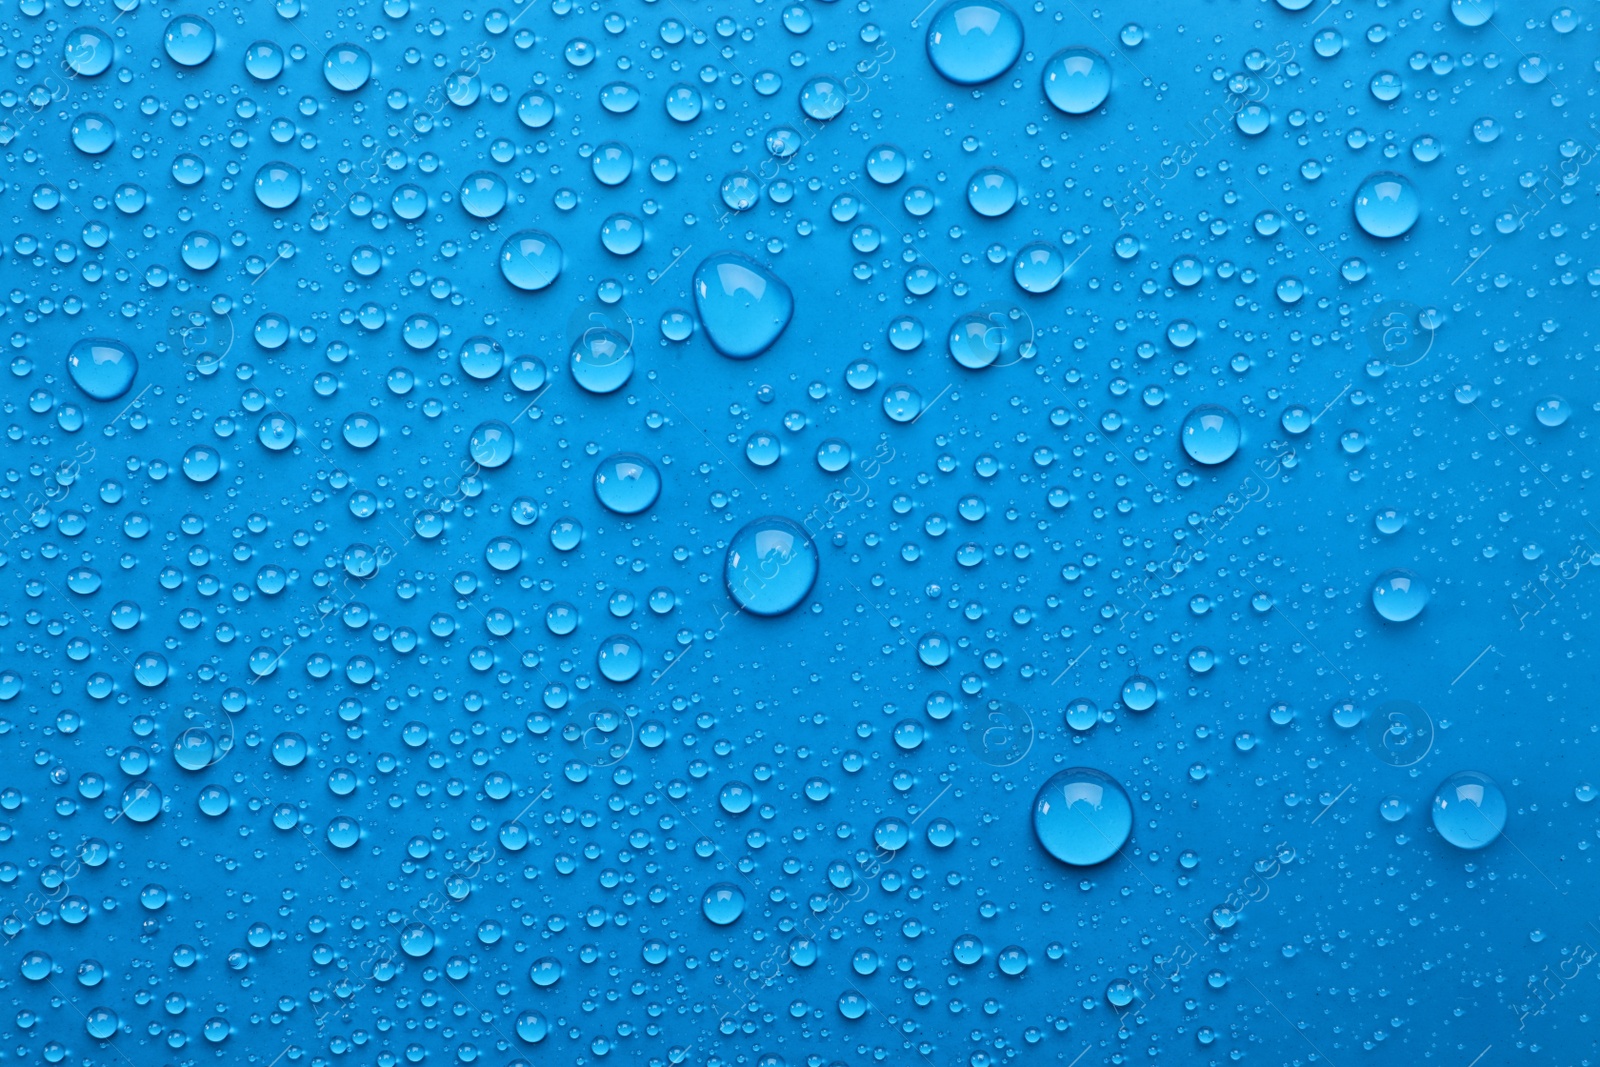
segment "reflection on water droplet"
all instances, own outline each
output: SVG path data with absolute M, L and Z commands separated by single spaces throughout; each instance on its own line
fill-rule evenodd
M 372 60 L 366 51 L 357 45 L 349 43 L 332 45 L 324 57 L 324 78 L 333 89 L 343 92 L 354 92 L 363 87 L 369 79 L 372 71 Z

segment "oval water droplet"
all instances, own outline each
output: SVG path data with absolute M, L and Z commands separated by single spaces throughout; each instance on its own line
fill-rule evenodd
M 597 498 L 604 507 L 616 514 L 625 515 L 639 514 L 653 505 L 659 496 L 662 482 L 659 471 L 651 461 L 639 455 L 628 453 L 619 453 L 604 460 L 596 471 L 594 478 L 594 489 Z
M 116 340 L 91 338 L 78 341 L 70 349 L 67 358 L 67 369 L 72 380 L 84 394 L 94 400 L 105 401 L 114 400 L 124 395 L 132 385 L 138 369 L 137 359 L 131 349 Z

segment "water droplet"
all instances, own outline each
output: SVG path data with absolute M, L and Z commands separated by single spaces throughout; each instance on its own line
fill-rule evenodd
M 1133 810 L 1127 794 L 1115 780 L 1101 771 L 1085 767 L 1073 767 L 1054 774 L 1041 788 L 1035 799 L 1033 817 L 1034 832 L 1040 844 L 1055 858 L 1074 866 L 1090 866 L 1103 862 L 1116 854 L 1128 840 L 1133 826 Z
M 469 451 L 474 463 L 485 469 L 494 469 L 503 466 L 512 459 L 515 449 L 515 437 L 509 426 L 498 420 L 489 420 L 478 425 L 473 431 L 469 440 Z
M 502 275 L 516 288 L 526 291 L 541 290 L 552 284 L 562 272 L 562 250 L 551 236 L 539 230 L 525 230 L 512 235 L 502 247 L 500 262 Z
M 1496 7 L 1495 0 L 1451 0 L 1450 8 L 1453 16 L 1460 25 L 1470 28 L 1480 27 L 1488 23 L 1495 13 Z
M 324 76 L 327 82 L 333 89 L 343 92 L 354 92 L 365 86 L 371 75 L 372 61 L 368 53 L 359 46 L 351 43 L 333 45 L 325 55 Z
M 706 918 L 715 924 L 723 926 L 732 924 L 742 916 L 745 906 L 745 896 L 739 888 L 729 883 L 717 883 L 707 890 L 702 899 L 702 911 Z
M 814 543 L 801 527 L 786 518 L 770 517 L 750 522 L 734 536 L 727 550 L 724 578 L 729 594 L 743 609 L 760 616 L 776 616 L 791 610 L 800 604 L 810 592 L 818 573 L 819 561 Z
M 81 27 L 70 32 L 63 47 L 63 60 L 75 74 L 86 77 L 96 77 L 109 69 L 115 57 L 115 47 L 110 37 L 98 29 L 91 27 Z
M 1208 465 L 1217 465 L 1225 462 L 1237 452 L 1241 441 L 1241 428 L 1237 417 L 1225 408 L 1215 405 L 1203 405 L 1192 409 L 1184 419 L 1181 434 L 1182 445 L 1186 453 L 1197 462 Z
M 628 453 L 620 453 L 605 459 L 597 469 L 594 478 L 594 489 L 597 498 L 603 506 L 614 513 L 622 515 L 636 515 L 650 508 L 659 497 L 662 481 L 659 471 L 651 461 L 639 455 Z
M 88 155 L 99 155 L 110 149 L 114 143 L 116 134 L 115 127 L 108 118 L 97 113 L 85 112 L 75 117 L 71 125 L 70 134 L 74 147 Z
M 1019 195 L 1017 182 L 1009 172 L 996 168 L 978 171 L 969 182 L 967 192 L 968 204 L 979 214 L 990 218 L 1003 216 L 1015 206 Z
M 570 366 L 573 379 L 583 390 L 597 395 L 611 393 L 623 387 L 630 379 L 634 369 L 635 359 L 631 342 L 628 337 L 610 328 L 596 327 L 585 330 L 574 343 L 570 353 Z
M 1407 178 L 1391 172 L 1381 172 L 1369 176 L 1358 189 L 1354 201 L 1354 213 L 1357 221 L 1363 230 L 1374 237 L 1389 238 L 1401 236 L 1410 230 L 1420 216 L 1420 198 Z
M 205 19 L 192 15 L 183 15 L 170 21 L 164 35 L 164 49 L 174 62 L 186 67 L 196 67 L 206 62 L 214 53 L 216 42 L 216 32 Z
M 1024 38 L 1022 22 L 1010 8 L 997 0 L 955 0 L 940 9 L 930 22 L 926 46 L 929 59 L 937 72 L 949 81 L 961 85 L 975 85 L 997 78 L 1015 63 L 1022 50 Z
M 1059 51 L 1045 64 L 1042 80 L 1043 89 L 1048 100 L 1058 111 L 1073 115 L 1087 114 L 1099 108 L 1108 97 L 1112 82 L 1110 64 L 1101 54 L 1089 48 L 1075 47 Z
M 138 369 L 138 362 L 131 349 L 117 341 L 106 339 L 87 339 L 76 342 L 67 354 L 67 370 L 74 383 L 89 398 L 101 401 L 114 400 L 124 395 L 132 385 Z
M 1451 775 L 1439 786 L 1433 802 L 1432 817 L 1435 828 L 1446 841 L 1459 848 L 1467 850 L 1481 849 L 1492 843 L 1502 832 L 1507 817 L 1507 807 L 1505 795 L 1495 781 L 1487 775 L 1476 771 L 1462 771 Z
M 268 209 L 280 210 L 291 206 L 298 201 L 302 190 L 302 176 L 298 169 L 286 163 L 270 161 L 259 169 L 254 180 L 254 190 L 257 200 Z
M 1372 589 L 1372 602 L 1380 615 L 1390 622 L 1404 622 L 1414 619 L 1428 603 L 1430 594 L 1427 586 L 1418 576 L 1407 570 L 1396 569 L 1385 572 L 1377 580 Z
M 772 345 L 787 327 L 793 312 L 793 296 L 787 285 L 774 274 L 752 260 L 735 253 L 722 253 L 708 257 L 696 270 L 693 283 L 696 306 L 701 324 L 717 351 L 732 358 L 743 359 L 758 355 Z

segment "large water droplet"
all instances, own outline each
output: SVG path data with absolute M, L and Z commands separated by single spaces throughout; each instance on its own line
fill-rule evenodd
M 330 87 L 342 92 L 353 92 L 363 87 L 369 79 L 372 71 L 372 61 L 368 53 L 358 45 L 345 43 L 335 45 L 326 53 L 324 65 L 324 76 Z
M 1241 438 L 1241 430 L 1238 418 L 1225 408 L 1215 405 L 1202 405 L 1189 412 L 1183 423 L 1181 437 L 1184 450 L 1195 461 L 1208 465 L 1222 464 L 1237 452 Z
M 295 203 L 301 194 L 302 180 L 300 171 L 291 165 L 280 162 L 269 162 L 259 169 L 254 180 L 254 192 L 259 202 L 264 206 L 275 210 L 287 208 Z
M 594 478 L 595 495 L 602 505 L 616 514 L 633 515 L 647 510 L 658 498 L 662 483 L 659 471 L 651 461 L 639 455 L 628 453 L 619 453 L 604 460 L 596 471 Z
M 736 921 L 743 913 L 745 906 L 745 898 L 741 889 L 729 883 L 717 883 L 707 890 L 702 900 L 702 911 L 706 918 L 717 925 L 728 925 Z
M 1055 858 L 1074 866 L 1090 866 L 1108 860 L 1125 844 L 1132 830 L 1133 812 L 1128 796 L 1116 781 L 1101 771 L 1083 766 L 1064 770 L 1052 776 L 1038 792 L 1034 806 L 1034 831 L 1041 845 Z
M 544 289 L 556 280 L 562 269 L 562 250 L 550 235 L 538 230 L 525 230 L 512 235 L 502 247 L 500 259 L 501 272 L 510 283 L 521 290 L 534 291 Z
M 631 377 L 635 362 L 631 341 L 619 332 L 608 328 L 593 328 L 584 331 L 571 348 L 570 365 L 574 381 L 588 393 L 607 394 L 621 388 Z
M 1506 798 L 1499 786 L 1488 775 L 1475 771 L 1463 771 L 1450 775 L 1439 787 L 1434 798 L 1432 817 L 1435 828 L 1446 841 L 1459 848 L 1469 850 L 1481 849 L 1492 843 L 1502 833 L 1507 813 Z
M 114 61 L 115 47 L 109 36 L 98 29 L 89 26 L 73 30 L 67 37 L 63 49 L 63 60 L 75 74 L 86 77 L 95 77 L 105 72 Z
M 1398 569 L 1385 572 L 1377 580 L 1372 589 L 1372 599 L 1374 606 L 1381 616 L 1390 622 L 1405 622 L 1417 617 L 1428 603 L 1430 593 L 1427 586 L 1418 576 L 1407 570 Z
M 809 593 L 817 576 L 819 561 L 814 543 L 800 526 L 783 517 L 769 517 L 750 522 L 735 535 L 728 547 L 725 568 L 725 582 L 730 595 L 745 610 L 760 616 L 778 616 L 798 606 Z
M 84 339 L 74 344 L 67 355 L 67 368 L 70 377 L 82 392 L 93 400 L 108 401 L 117 399 L 126 393 L 134 380 L 138 367 L 137 359 L 131 349 L 117 341 L 106 339 Z
M 1111 72 L 1109 63 L 1101 54 L 1089 48 L 1075 47 L 1058 52 L 1045 64 L 1042 83 L 1046 97 L 1055 108 L 1066 114 L 1079 115 L 1091 112 L 1101 106 L 1108 97 L 1111 86 Z
M 509 462 L 514 453 L 515 441 L 513 433 L 506 424 L 498 420 L 489 420 L 477 426 L 469 438 L 469 452 L 474 462 L 484 469 L 498 468 Z
M 735 253 L 721 253 L 709 257 L 697 268 L 694 278 L 694 296 L 700 321 L 713 345 L 723 355 L 739 359 L 750 358 L 763 352 L 775 342 L 789 323 L 794 305 L 792 293 L 784 282 L 758 263 Z
M 949 81 L 963 85 L 979 84 L 1000 76 L 1015 63 L 1023 48 L 1023 27 L 1020 19 L 1009 7 L 997 0 L 954 0 L 939 11 L 930 23 L 927 41 L 927 54 L 935 69 Z
M 215 30 L 205 19 L 192 15 L 184 15 L 172 20 L 165 31 L 164 46 L 167 53 L 174 62 L 186 67 L 199 66 L 208 60 L 215 50 L 216 38 Z
M 1479 27 L 1486 24 L 1493 16 L 1496 8 L 1495 0 L 1451 0 L 1451 13 L 1460 25 L 1471 28 Z
M 1354 213 L 1357 221 L 1363 230 L 1374 237 L 1389 238 L 1401 236 L 1412 228 L 1420 215 L 1420 198 L 1408 179 L 1392 172 L 1381 172 L 1369 176 L 1358 189 L 1354 201 Z

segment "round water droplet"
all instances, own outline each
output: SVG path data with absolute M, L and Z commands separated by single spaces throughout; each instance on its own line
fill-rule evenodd
M 1354 201 L 1355 218 L 1363 230 L 1374 237 L 1389 238 L 1401 236 L 1410 230 L 1420 216 L 1420 198 L 1407 178 L 1391 172 L 1381 172 L 1369 176 L 1358 189 Z
M 271 451 L 281 451 L 287 449 L 294 443 L 296 435 L 296 424 L 290 416 L 282 412 L 275 411 L 264 415 L 258 425 L 257 437 L 260 443 Z
M 75 148 L 88 155 L 99 155 L 110 149 L 115 141 L 116 129 L 109 119 L 99 113 L 87 112 L 75 117 L 70 128 L 71 140 Z
M 1045 65 L 1042 78 L 1043 91 L 1053 107 L 1066 114 L 1081 115 L 1094 111 L 1106 101 L 1111 87 L 1111 71 L 1109 63 L 1100 53 L 1088 48 L 1074 47 L 1056 53 Z
M 516 288 L 526 291 L 541 290 L 552 284 L 562 272 L 562 249 L 549 234 L 536 230 L 523 230 L 511 236 L 502 247 L 500 261 L 502 275 Z
M 124 395 L 132 385 L 138 369 L 138 362 L 132 350 L 116 340 L 90 338 L 78 341 L 70 349 L 67 356 L 67 371 L 73 382 L 89 398 L 101 401 L 114 400 Z
M 1398 569 L 1385 572 L 1377 580 L 1372 589 L 1372 599 L 1374 606 L 1382 617 L 1391 622 L 1405 622 L 1415 618 L 1428 603 L 1430 594 L 1427 586 L 1418 576 L 1407 570 Z
M 639 455 L 628 453 L 619 453 L 604 460 L 596 471 L 594 478 L 595 495 L 602 505 L 616 514 L 629 515 L 639 514 L 653 505 L 658 499 L 662 483 L 659 471 L 651 461 Z
M 1054 289 L 1064 276 L 1067 265 L 1065 258 L 1055 245 L 1041 242 L 1025 246 L 1017 255 L 1013 266 L 1014 279 L 1019 287 L 1032 294 L 1044 294 Z
M 465 342 L 458 356 L 458 362 L 464 374 L 475 380 L 486 381 L 498 376 L 505 364 L 505 353 L 500 344 L 491 338 L 485 337 L 472 337 Z
M 808 81 L 802 88 L 799 100 L 802 111 L 811 118 L 820 121 L 828 121 L 838 116 L 844 109 L 847 99 L 843 86 L 839 81 L 831 77 L 819 77 Z
M 137 780 L 126 785 L 121 797 L 120 810 L 125 817 L 136 823 L 147 823 L 155 819 L 162 811 L 163 801 L 161 792 L 157 786 L 145 780 Z
M 635 359 L 630 340 L 622 334 L 609 328 L 596 327 L 585 330 L 574 344 L 570 354 L 570 366 L 573 379 L 583 390 L 595 394 L 607 394 L 622 388 L 630 379 L 634 369 Z
M 1128 840 L 1133 826 L 1133 810 L 1127 794 L 1115 780 L 1101 771 L 1084 767 L 1074 767 L 1057 773 L 1047 781 L 1036 796 L 1033 815 L 1034 831 L 1039 843 L 1055 858 L 1075 866 L 1090 866 L 1103 862 L 1116 854 Z
M 1015 206 L 1019 194 L 1017 182 L 1009 172 L 996 168 L 978 171 L 968 183 L 967 196 L 969 204 L 977 213 L 986 217 L 998 217 L 1007 213 Z
M 1494 16 L 1496 7 L 1495 0 L 1451 0 L 1451 13 L 1459 24 L 1465 27 L 1474 28 L 1485 25 Z
M 1208 465 L 1220 464 L 1231 458 L 1238 450 L 1241 439 L 1241 428 L 1238 420 L 1228 409 L 1215 405 L 1202 405 L 1189 412 L 1182 425 L 1181 438 L 1184 450 L 1195 461 Z
M 413 958 L 420 958 L 428 955 L 436 945 L 436 935 L 426 923 L 412 922 L 403 928 L 399 937 L 399 946 L 406 955 Z
M 810 592 L 818 573 L 819 561 L 815 545 L 803 529 L 790 520 L 779 517 L 768 517 L 751 522 L 739 531 L 730 542 L 725 562 L 725 583 L 730 595 L 743 609 L 760 616 L 780 615 L 798 606 Z
M 120 1020 L 116 1012 L 107 1007 L 94 1007 L 84 1016 L 86 1033 L 92 1038 L 99 1040 L 108 1040 L 114 1037 L 118 1031 Z
M 962 367 L 972 370 L 979 370 L 990 366 L 1003 357 L 1008 363 L 1012 354 L 1011 333 L 992 316 L 970 314 L 957 319 L 951 328 L 948 338 L 948 350 L 952 358 Z
M 505 181 L 496 174 L 486 171 L 478 171 L 467 176 L 460 187 L 460 202 L 464 210 L 475 218 L 493 218 L 507 205 L 508 193 Z
M 1561 427 L 1571 416 L 1571 406 L 1564 398 L 1553 396 L 1539 401 L 1535 407 L 1535 416 L 1542 425 L 1549 428 Z
M 255 42 L 248 47 L 245 54 L 245 67 L 250 76 L 261 81 L 269 81 L 281 74 L 285 64 L 283 51 L 276 43 L 264 40 Z
M 94 78 L 108 70 L 115 57 L 115 47 L 110 37 L 98 29 L 90 27 L 82 27 L 69 32 L 63 47 L 63 60 L 76 75 Z
M 625 635 L 613 635 L 602 642 L 597 654 L 597 668 L 606 679 L 619 684 L 630 681 L 638 675 L 643 665 L 643 654 L 638 642 Z
M 199 16 L 184 15 L 172 20 L 165 31 L 164 42 L 165 51 L 174 62 L 186 67 L 199 66 L 208 60 L 215 50 L 216 34 L 209 22 Z
M 300 171 L 287 163 L 269 162 L 259 169 L 254 180 L 254 190 L 257 200 L 268 209 L 280 210 L 292 206 L 299 199 L 302 189 L 302 179 Z
M 700 899 L 700 910 L 706 917 L 719 926 L 725 926 L 738 920 L 739 916 L 744 915 L 744 891 L 737 886 L 724 882 L 719 882 L 706 891 L 706 895 Z
M 372 70 L 371 56 L 357 44 L 343 43 L 332 46 L 325 55 L 324 76 L 327 82 L 333 89 L 343 92 L 353 92 L 362 88 L 369 80 Z
M 478 425 L 473 431 L 469 440 L 469 451 L 474 463 L 485 469 L 496 469 L 510 461 L 514 453 L 515 441 L 513 433 L 509 426 L 499 420 L 489 420 Z
M 929 60 L 940 75 L 958 85 L 977 85 L 1000 76 L 1014 64 L 1022 51 L 1024 36 L 1022 22 L 1011 8 L 997 0 L 955 0 L 940 9 L 930 22 L 926 45 Z
M 1476 771 L 1462 771 L 1451 775 L 1439 786 L 1433 802 L 1432 817 L 1435 828 L 1446 841 L 1459 848 L 1467 850 L 1481 849 L 1492 843 L 1502 832 L 1507 817 L 1507 805 L 1504 793 L 1494 780 L 1487 775 Z
M 754 261 L 735 253 L 721 253 L 709 257 L 696 268 L 693 284 L 695 301 L 701 324 L 716 350 L 726 356 L 738 359 L 750 358 L 768 349 L 784 331 L 793 313 L 794 303 L 791 291 L 781 279 Z

